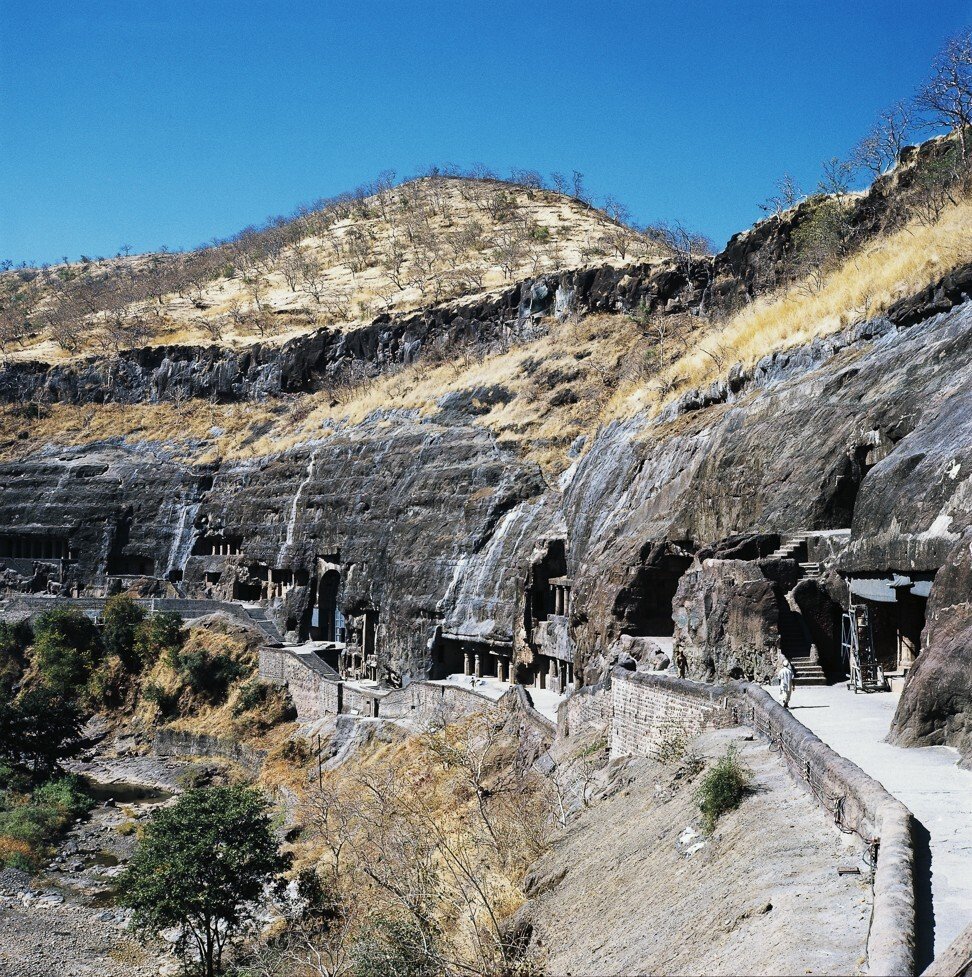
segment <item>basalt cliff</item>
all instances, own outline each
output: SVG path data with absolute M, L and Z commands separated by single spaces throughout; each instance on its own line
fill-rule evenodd
M 473 669 L 557 691 L 602 682 L 614 664 L 654 655 L 695 680 L 769 679 L 784 654 L 808 680 L 842 677 L 848 667 L 844 616 L 851 603 L 868 608 L 873 647 L 882 671 L 905 686 L 892 735 L 902 744 L 948 743 L 972 758 L 972 353 L 972 265 L 954 261 L 873 308 L 850 310 L 810 336 L 771 343 L 762 356 L 733 360 L 722 346 L 709 352 L 704 383 L 671 385 L 626 410 L 606 409 L 616 389 L 650 382 L 758 296 L 785 257 L 794 222 L 812 218 L 812 206 L 738 236 L 714 259 L 675 253 L 632 262 L 617 258 L 528 275 L 497 290 L 385 313 L 351 327 L 324 326 L 281 342 L 169 344 L 48 361 L 34 354 L 15 357 L 0 370 L 0 397 L 6 406 L 0 485 L 0 555 L 8 605 L 54 595 L 84 600 L 129 587 L 147 596 L 234 604 L 264 623 L 269 640 L 332 642 L 336 668 L 392 686 Z M 887 187 L 877 186 L 852 213 L 869 234 L 885 233 Z M 418 383 L 434 368 L 449 381 L 416 401 L 415 386 L 398 396 L 390 384 Z M 628 338 L 608 368 L 598 366 L 599 341 L 620 329 Z M 580 415 L 594 383 L 603 409 Z M 224 437 L 244 418 L 247 434 L 231 444 Z M 562 433 L 542 426 L 563 416 Z M 538 450 L 561 451 L 556 465 Z M 557 368 L 543 358 L 555 345 Z

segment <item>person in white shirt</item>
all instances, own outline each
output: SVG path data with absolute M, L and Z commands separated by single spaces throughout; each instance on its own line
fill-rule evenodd
M 790 700 L 795 683 L 795 672 L 789 660 L 785 659 L 777 675 L 779 681 L 782 705 L 788 709 Z

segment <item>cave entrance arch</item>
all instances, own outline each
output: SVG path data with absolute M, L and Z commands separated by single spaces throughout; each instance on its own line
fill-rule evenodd
M 344 643 L 346 639 L 346 626 L 344 617 L 338 606 L 338 599 L 341 582 L 340 571 L 332 568 L 325 571 L 319 579 L 310 625 L 310 637 L 315 640 Z
M 567 571 L 566 544 L 564 539 L 545 540 L 542 554 L 531 566 L 528 580 L 524 612 L 526 632 L 530 636 L 538 623 L 545 621 L 552 615 L 562 615 L 566 613 L 565 600 L 563 596 L 557 596 L 570 586 L 566 579 Z

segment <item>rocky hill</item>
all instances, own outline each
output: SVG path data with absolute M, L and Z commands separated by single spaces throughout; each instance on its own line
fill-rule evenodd
M 692 678 L 768 678 L 780 652 L 834 675 L 841 673 L 840 622 L 851 592 L 871 603 L 879 657 L 906 684 L 895 735 L 907 742 L 949 742 L 969 752 L 969 668 L 956 662 L 972 624 L 968 585 L 972 340 L 970 204 L 958 181 L 935 214 L 907 194 L 939 156 L 935 147 L 914 154 L 896 177 L 853 199 L 818 199 L 764 222 L 711 260 L 685 249 L 660 256 L 643 237 L 595 264 L 582 241 L 625 230 L 585 207 L 541 191 L 438 179 L 387 191 L 406 215 L 418 210 L 441 241 L 466 232 L 474 218 L 493 236 L 489 269 L 457 298 L 413 280 L 368 322 L 320 321 L 317 300 L 285 284 L 284 257 L 341 252 L 327 269 L 328 289 L 355 288 L 353 302 L 374 302 L 395 232 L 378 195 L 352 204 L 360 211 L 281 249 L 249 311 L 289 325 L 273 338 L 233 332 L 232 308 L 254 273 L 240 268 L 180 297 L 168 290 L 156 303 L 162 324 L 147 344 L 51 356 L 51 334 L 39 332 L 0 371 L 4 415 L 0 485 L 0 557 L 13 590 L 92 596 L 129 585 L 144 592 L 257 603 L 289 639 L 324 634 L 339 614 L 350 647 L 366 649 L 374 678 L 391 683 L 460 671 L 468 653 L 530 685 L 542 684 L 564 662 L 578 683 L 597 683 L 625 638 L 667 638 Z M 812 269 L 815 221 L 835 208 L 859 231 Z M 503 266 L 497 242 L 510 220 L 524 221 L 539 256 Z M 496 214 L 470 194 L 513 195 L 518 217 Z M 358 271 L 347 238 L 354 227 L 373 235 Z M 759 282 L 750 272 L 768 258 L 775 271 Z M 227 327 L 217 339 L 195 318 Z M 403 267 L 418 269 L 420 252 L 410 249 Z
M 155 253 L 68 262 L 52 267 L 11 269 L 0 275 L 4 351 L 6 359 L 56 361 L 92 352 L 103 355 L 129 349 L 180 344 L 210 345 L 238 349 L 269 341 L 275 344 L 323 325 L 339 331 L 380 315 L 401 314 L 452 298 L 480 294 L 547 271 L 606 261 L 657 258 L 668 250 L 660 234 L 646 234 L 620 222 L 620 209 L 598 210 L 580 198 L 544 188 L 537 174 L 524 183 L 436 174 L 396 185 L 388 176 L 353 193 L 299 209 L 291 219 L 273 218 L 260 228 L 248 228 L 228 240 L 183 253 Z

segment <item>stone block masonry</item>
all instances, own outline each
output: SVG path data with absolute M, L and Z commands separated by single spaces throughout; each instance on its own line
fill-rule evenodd
M 735 725 L 728 698 L 718 690 L 687 681 L 656 674 L 617 670 L 612 677 L 610 694 L 611 710 L 610 744 L 612 756 L 631 754 L 658 758 L 675 739 L 695 737 L 707 728 Z

